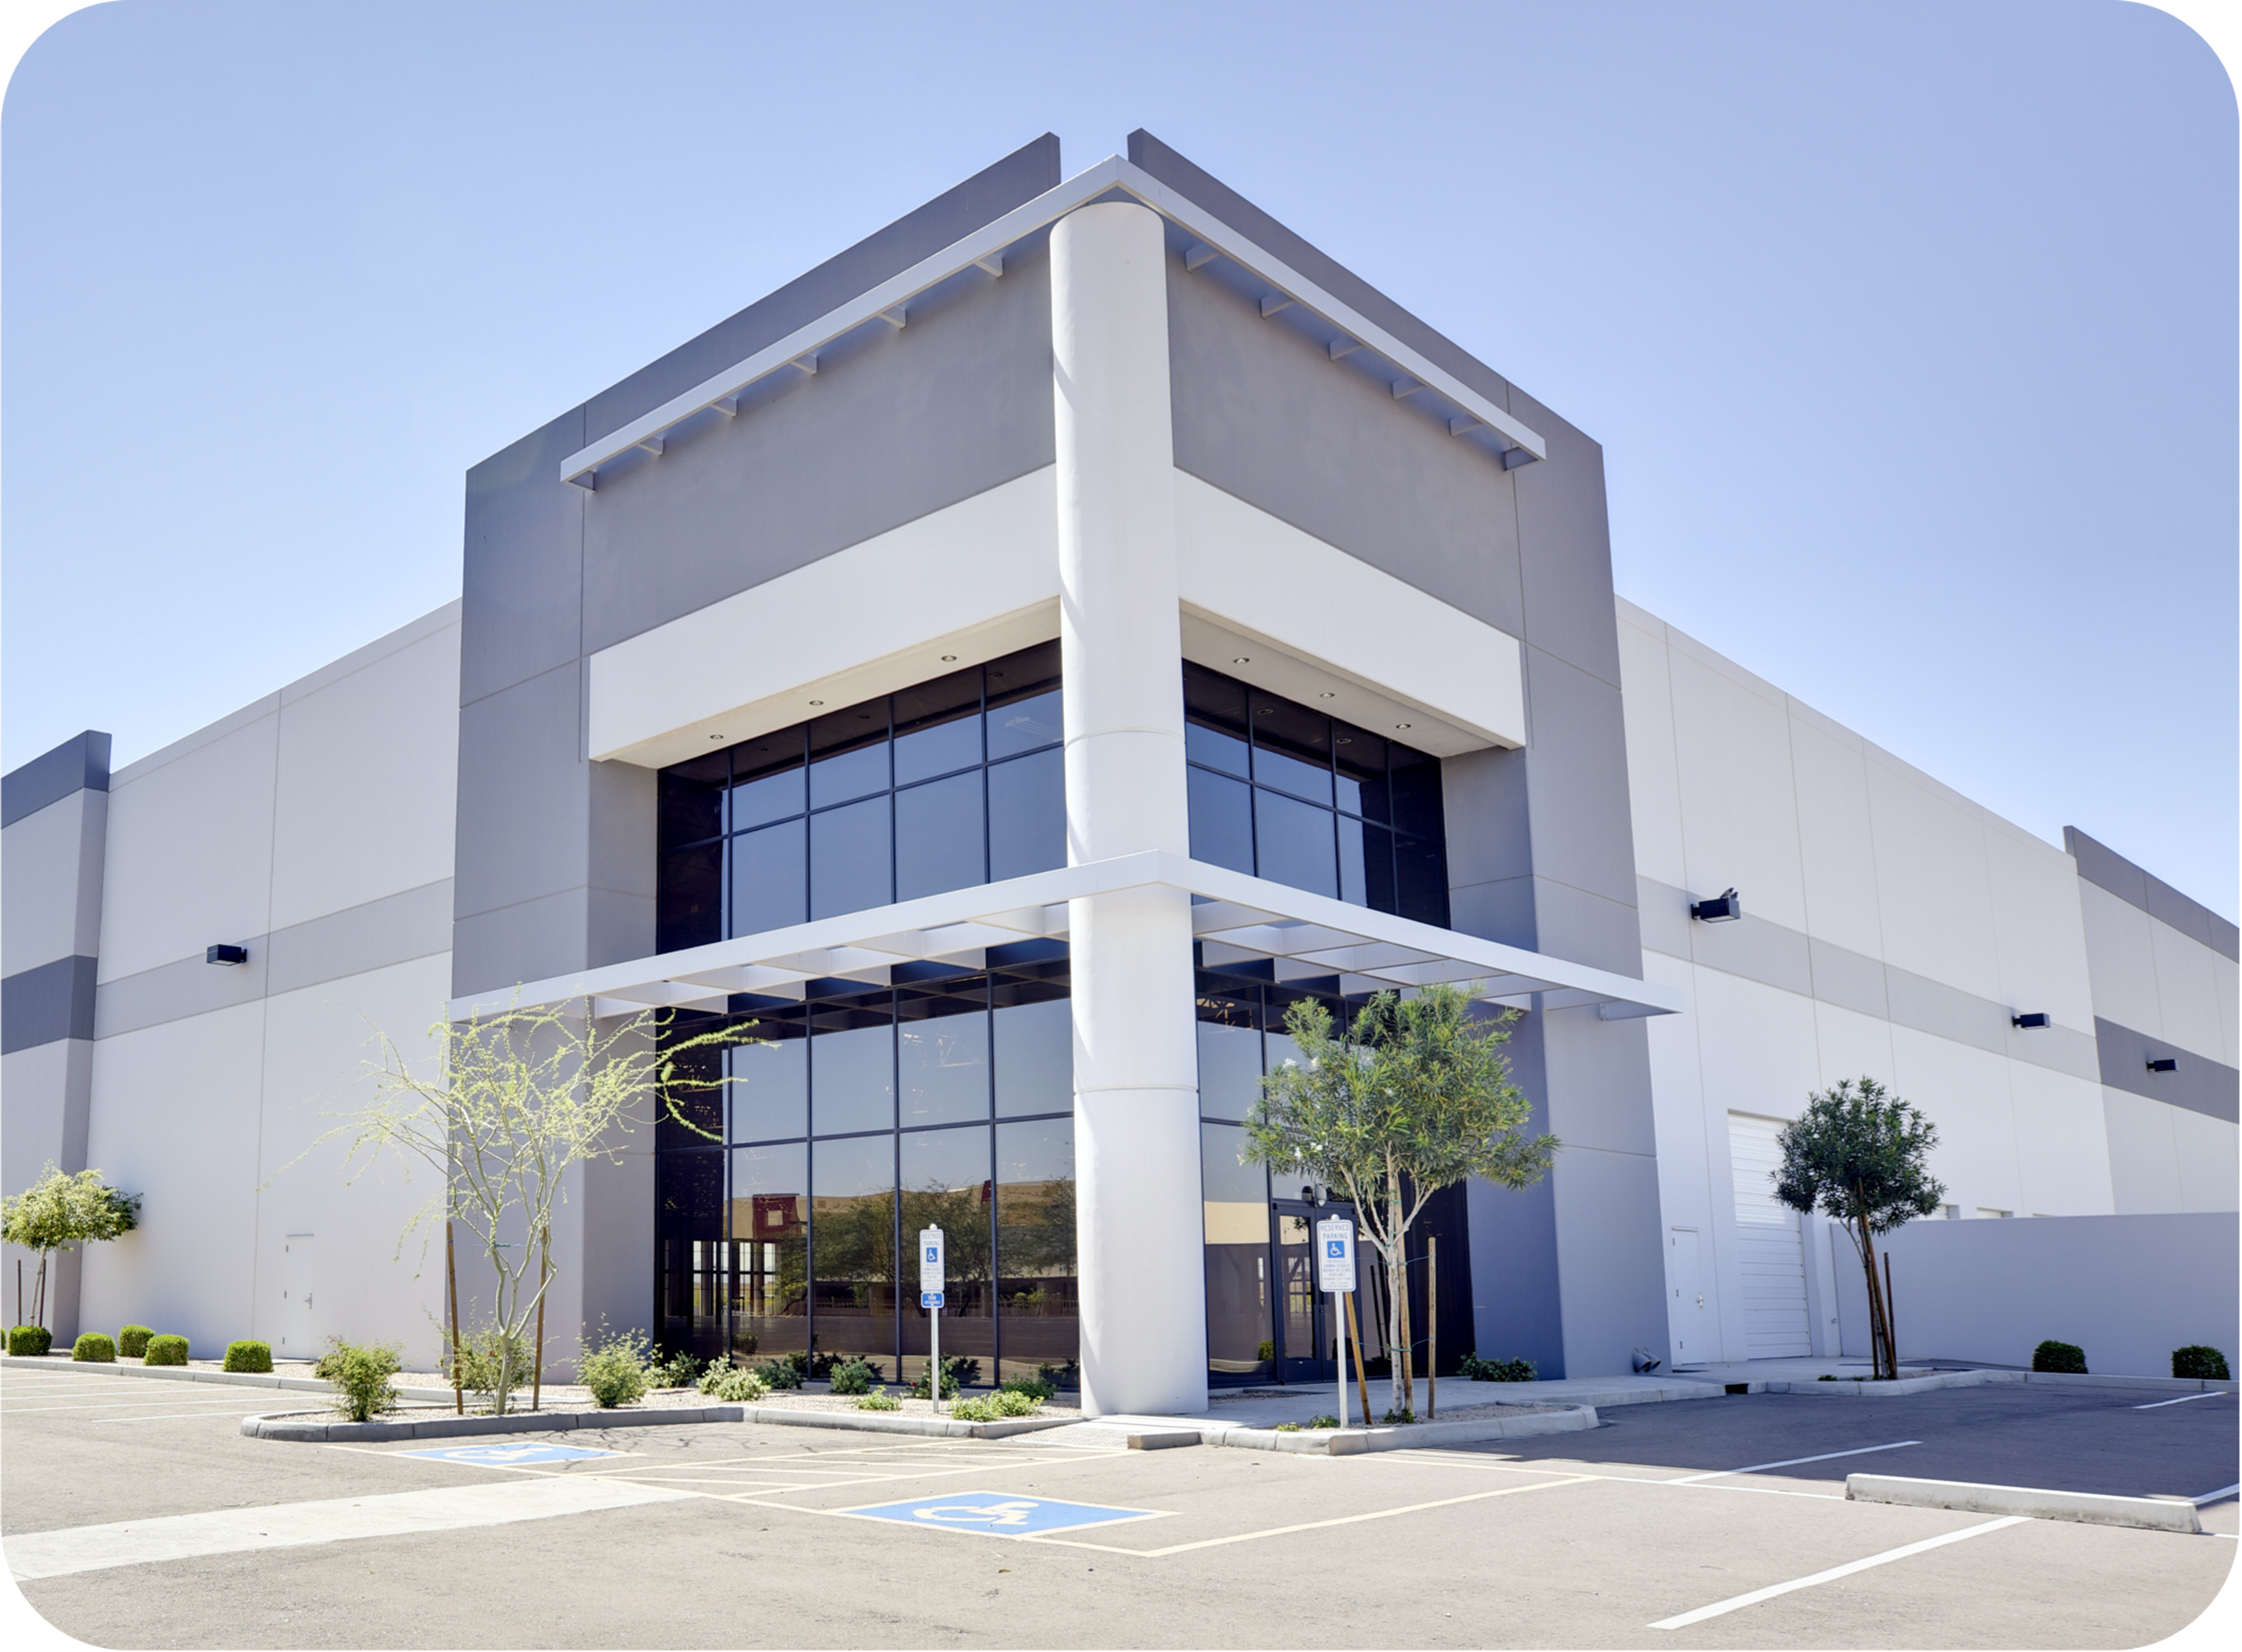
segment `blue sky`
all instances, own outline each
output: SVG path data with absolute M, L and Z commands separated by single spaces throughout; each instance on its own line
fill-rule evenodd
M 1147 125 L 1604 442 L 1620 591 L 1959 789 L 2051 840 L 2073 823 L 2231 917 L 2237 913 L 2236 115 L 2230 82 L 2204 43 L 2162 11 L 2103 0 L 1822 6 L 1641 3 L 910 7 L 420 0 L 117 0 L 67 17 L 18 65 L 0 117 L 2 763 L 10 768 L 91 725 L 128 762 L 457 594 L 462 471 L 480 457 L 1044 130 L 1059 132 L 1071 172 Z

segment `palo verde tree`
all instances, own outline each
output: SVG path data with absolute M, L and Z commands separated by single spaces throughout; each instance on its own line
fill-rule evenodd
M 625 1137 L 661 1102 L 682 1119 L 706 1109 L 683 1098 L 735 1082 L 706 1052 L 751 1042 L 748 1022 L 677 1037 L 668 1011 L 651 1011 L 602 1024 L 588 1002 L 572 1001 L 435 1023 L 427 1034 L 441 1062 L 413 1061 L 385 1033 L 376 1031 L 377 1054 L 365 1064 L 373 1096 L 319 1139 L 346 1138 L 350 1181 L 390 1153 L 434 1170 L 440 1185 L 400 1232 L 399 1251 L 417 1228 L 424 1233 L 423 1255 L 437 1223 L 460 1222 L 485 1258 L 494 1285 L 489 1338 L 493 1410 L 506 1413 L 512 1392 L 528 1379 L 525 1359 L 538 1308 L 554 1278 L 542 1242 L 572 1167 L 587 1159 L 621 1160 Z
M 1912 1105 L 1890 1093 L 1876 1079 L 1865 1076 L 1810 1096 L 1804 1111 L 1778 1132 L 1783 1163 L 1773 1175 L 1777 1199 L 1802 1213 L 1816 1211 L 1843 1223 L 1864 1269 L 1871 1327 L 1872 1356 L 1876 1379 L 1896 1379 L 1898 1373 L 1890 1312 L 1878 1274 L 1874 1237 L 1937 1211 L 1946 1189 L 1927 1169 L 1926 1158 L 1938 1140 L 1937 1127 Z
M 44 1324 L 46 1311 L 45 1287 L 50 1254 L 84 1244 L 111 1241 L 137 1226 L 142 1196 L 125 1193 L 106 1184 L 97 1169 L 64 1174 L 50 1160 L 36 1184 L 23 1192 L 0 1198 L 0 1239 L 38 1254 L 30 1323 Z
M 1531 1103 L 1513 1083 L 1501 1050 L 1515 1011 L 1494 1018 L 1473 1014 L 1476 990 L 1435 983 L 1406 1000 L 1389 991 L 1372 997 L 1345 1032 L 1335 1031 L 1328 1008 L 1316 999 L 1297 999 L 1286 1011 L 1285 1029 L 1302 1057 L 1268 1075 L 1246 1123 L 1246 1160 L 1307 1175 L 1345 1193 L 1355 1205 L 1363 1236 L 1387 1270 L 1388 1348 L 1393 1351 L 1392 1408 L 1413 1412 L 1406 1269 L 1408 1231 L 1433 1193 L 1473 1176 L 1520 1190 L 1545 1176 L 1559 1143 L 1554 1136 L 1524 1134 Z

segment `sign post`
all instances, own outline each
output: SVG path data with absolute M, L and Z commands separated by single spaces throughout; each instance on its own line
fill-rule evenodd
M 935 1414 L 940 1415 L 942 1367 L 939 1343 L 940 1316 L 944 1301 L 945 1277 L 943 1229 L 933 1226 L 919 1232 L 921 1307 L 930 1311 L 930 1361 L 929 1383 L 930 1400 Z
M 1339 1398 L 1339 1416 L 1341 1427 L 1348 1427 L 1345 1318 L 1342 1310 L 1343 1298 L 1356 1288 L 1355 1230 L 1351 1220 L 1334 1215 L 1315 1224 L 1319 1287 L 1332 1294 Z

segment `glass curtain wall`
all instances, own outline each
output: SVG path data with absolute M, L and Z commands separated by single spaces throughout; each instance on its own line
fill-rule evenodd
M 1440 762 L 1426 754 L 1187 661 L 1184 666 L 1191 844 L 1194 858 L 1366 907 L 1447 927 L 1448 906 Z
M 990 970 L 931 974 L 876 990 L 843 980 L 810 983 L 804 1000 L 728 1017 L 760 1042 L 722 1052 L 710 1069 L 730 1082 L 689 1098 L 656 1123 L 663 1345 L 753 1362 L 794 1353 L 809 1356 L 820 1373 L 834 1360 L 867 1359 L 888 1382 L 916 1380 L 929 1356 L 929 1314 L 919 1307 L 910 1246 L 922 1227 L 942 1226 L 948 1244 L 943 1351 L 978 1362 L 977 1382 L 1041 1371 L 1072 1384 L 1078 1354 L 1070 1019 L 1064 949 L 1032 941 L 990 957 Z M 716 1017 L 684 1017 L 680 1028 L 707 1028 Z

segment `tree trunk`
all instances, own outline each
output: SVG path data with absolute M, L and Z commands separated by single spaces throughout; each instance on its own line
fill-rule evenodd
M 44 1288 L 46 1281 L 49 1252 L 43 1250 L 40 1253 L 34 1288 L 33 1325 L 44 1325 Z
M 1889 1369 L 1890 1341 L 1871 1233 L 1865 1218 L 1859 1222 L 1862 1255 L 1865 1271 L 1870 1320 L 1873 1377 L 1879 1380 L 1896 1373 Z

